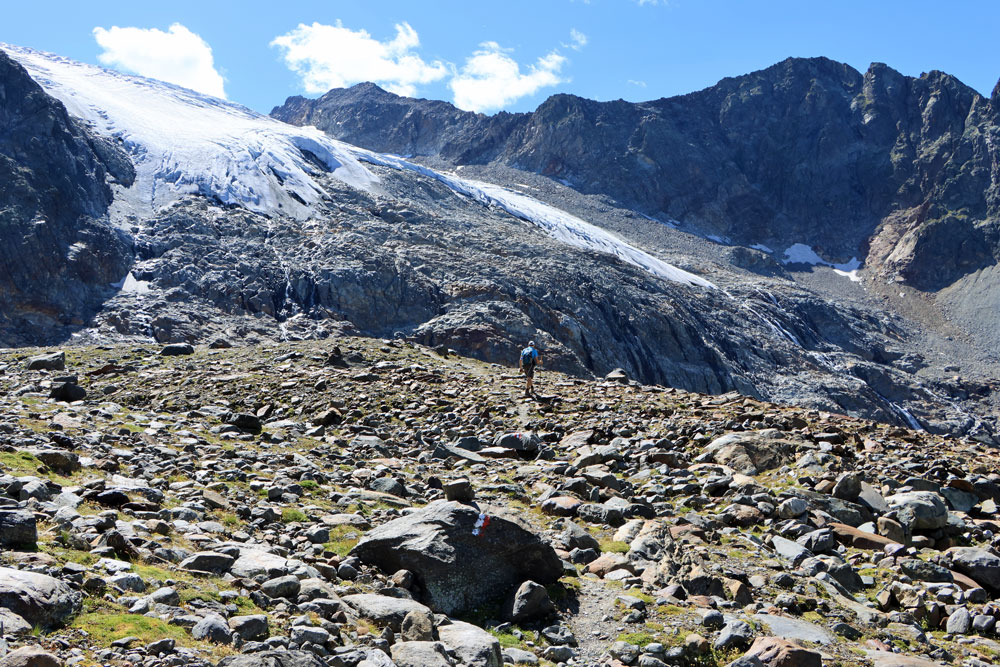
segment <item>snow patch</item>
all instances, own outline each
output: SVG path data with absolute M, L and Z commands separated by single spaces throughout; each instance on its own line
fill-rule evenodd
M 774 251 L 766 245 L 758 243 L 753 245 L 749 246 L 750 248 L 770 254 L 774 254 Z
M 853 282 L 861 282 L 858 272 L 861 267 L 861 261 L 855 257 L 845 263 L 837 264 L 823 260 L 808 244 L 796 243 L 787 248 L 784 252 L 783 264 L 806 264 L 832 267 L 835 273 L 849 278 Z
M 131 271 L 120 281 L 111 285 L 121 293 L 145 294 L 151 292 L 150 281 L 140 281 L 135 278 Z

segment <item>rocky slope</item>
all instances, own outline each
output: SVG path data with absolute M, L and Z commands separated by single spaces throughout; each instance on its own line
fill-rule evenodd
M 378 151 L 434 158 L 452 165 L 503 165 L 561 180 L 582 193 L 607 195 L 622 206 L 738 245 L 765 245 L 779 256 L 796 242 L 811 246 L 825 261 L 838 264 L 860 259 L 870 272 L 925 290 L 939 289 L 976 270 L 995 264 L 1000 252 L 1000 84 L 988 100 L 950 75 L 935 71 L 914 79 L 876 62 L 864 73 L 825 58 L 789 59 L 767 69 L 732 78 L 697 93 L 640 103 L 598 102 L 569 95 L 553 95 L 533 113 L 486 116 L 458 110 L 445 103 L 397 97 L 370 84 L 333 90 L 315 101 L 294 96 L 271 113 L 280 120 L 319 127 L 337 138 Z
M 44 285 L 66 297 L 59 314 L 81 322 L 71 333 L 76 342 L 233 343 L 320 338 L 347 333 L 405 339 L 507 364 L 528 339 L 540 341 L 548 367 L 585 377 L 621 367 L 638 380 L 709 393 L 736 391 L 752 396 L 993 441 L 998 388 L 988 371 L 958 376 L 952 370 L 971 353 L 960 340 L 938 348 L 924 344 L 924 333 L 908 319 L 886 315 L 879 304 L 865 299 L 833 299 L 793 281 L 784 266 L 759 250 L 739 248 L 720 255 L 717 245 L 566 190 L 566 198 L 548 206 L 531 196 L 533 185 L 505 189 L 341 143 L 313 129 L 300 128 L 174 86 L 104 70 L 25 49 L 4 47 L 56 98 L 87 124 L 86 136 L 120 137 L 135 178 L 114 180 L 95 170 L 93 188 L 114 195 L 94 224 L 114 232 L 117 244 L 93 243 L 93 252 L 122 250 L 123 271 L 112 292 L 103 273 L 94 282 L 106 286 L 99 312 L 54 281 Z M 13 323 L 0 329 L 0 344 L 65 341 L 68 331 L 50 326 L 32 330 Z M 35 256 L 19 256 L 22 263 L 66 251 L 62 238 L 50 238 Z M 53 177 L 60 170 L 24 160 L 24 172 L 37 179 Z M 12 218 L 11 234 L 28 234 L 30 219 Z M 79 162 L 87 165 L 89 145 L 79 144 Z M 21 304 L 30 302 L 28 290 L 12 295 Z M 629 234 L 628 226 L 646 229 L 647 235 Z M 54 262 L 46 271 L 65 270 L 66 263 Z M 51 97 L 44 97 L 53 110 L 64 108 Z
M 1000 600 L 997 451 L 991 446 L 727 394 L 708 396 L 630 382 L 623 372 L 590 382 L 542 370 L 536 399 L 520 399 L 521 379 L 504 368 L 395 340 L 339 338 L 231 349 L 131 345 L 0 352 L 0 665 L 215 665 L 222 667 L 605 665 L 931 666 L 992 664 L 1000 654 L 996 631 Z
M 90 134 L 71 117 L 61 103 L 47 95 L 17 62 L 0 50 L 0 326 L 7 344 L 30 341 L 37 335 L 82 325 L 109 292 L 108 285 L 123 278 L 132 262 L 131 243 L 109 226 L 106 213 L 112 199 L 111 180 L 129 186 L 134 175 L 129 159 L 113 141 Z

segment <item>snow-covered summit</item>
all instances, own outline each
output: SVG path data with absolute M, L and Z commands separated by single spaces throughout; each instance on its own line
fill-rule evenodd
M 0 48 L 21 64 L 48 93 L 62 102 L 70 113 L 91 124 L 96 133 L 119 138 L 133 159 L 137 174 L 135 184 L 121 195 L 137 210 L 151 212 L 188 194 L 198 194 L 265 214 L 281 214 L 300 219 L 308 218 L 325 192 L 313 177 L 315 170 L 306 154 L 317 157 L 341 182 L 368 192 L 375 190 L 379 178 L 362 163 L 375 164 L 419 173 L 437 179 L 459 193 L 482 203 L 497 205 L 566 244 L 619 257 L 666 280 L 703 287 L 715 287 L 710 282 L 660 260 L 603 229 L 549 205 L 500 187 L 437 172 L 394 156 L 381 155 L 334 140 L 315 128 L 292 126 L 236 104 L 156 80 L 119 73 L 47 53 L 0 43 Z
M 344 145 L 311 128 L 296 128 L 241 106 L 160 81 L 120 73 L 30 49 L 0 44 L 1 48 L 22 65 L 47 92 L 64 103 L 70 113 L 90 123 L 98 133 L 121 138 L 135 165 L 138 178 L 128 194 L 134 205 L 156 209 L 186 194 L 197 193 L 266 214 L 279 211 L 294 217 L 305 217 L 324 192 L 310 175 L 311 168 L 302 150 L 309 151 L 323 161 L 336 178 L 359 188 L 368 188 L 378 179 L 344 149 Z

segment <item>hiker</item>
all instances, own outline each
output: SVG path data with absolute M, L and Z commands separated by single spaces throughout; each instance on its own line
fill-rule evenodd
M 519 359 L 519 366 L 526 378 L 526 384 L 524 396 L 527 397 L 533 395 L 533 378 L 536 365 L 542 365 L 542 359 L 538 351 L 535 347 L 535 342 L 531 341 L 526 348 L 522 349 Z

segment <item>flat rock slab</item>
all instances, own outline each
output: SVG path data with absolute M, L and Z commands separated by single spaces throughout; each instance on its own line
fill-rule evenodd
M 498 516 L 489 516 L 489 522 L 479 528 L 480 514 L 475 508 L 455 502 L 436 501 L 418 510 L 372 529 L 352 550 L 351 554 L 390 573 L 405 569 L 414 573 L 421 595 L 420 600 L 436 611 L 451 614 L 474 609 L 486 602 L 503 598 L 517 586 L 529 579 L 541 584 L 554 583 L 563 573 L 562 563 L 551 546 L 537 535 L 514 522 Z
M 80 611 L 82 602 L 82 594 L 72 589 L 62 581 L 46 575 L 7 568 L 0 568 L 0 606 L 16 614 L 33 626 L 37 625 L 46 628 L 61 625 L 73 615 Z
M 762 613 L 754 615 L 754 619 L 768 626 L 772 635 L 783 639 L 807 641 L 825 645 L 833 642 L 834 638 L 827 630 L 820 626 L 801 619 L 793 618 Z

